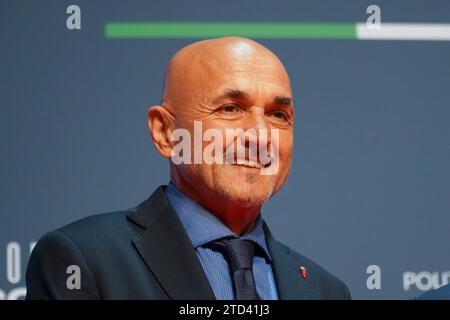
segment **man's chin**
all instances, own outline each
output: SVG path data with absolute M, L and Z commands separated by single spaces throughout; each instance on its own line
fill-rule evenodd
M 272 190 L 265 190 L 267 191 L 259 190 L 255 190 L 252 188 L 239 188 L 239 185 L 235 185 L 233 186 L 229 186 L 225 188 L 221 188 L 220 192 L 223 199 L 228 205 L 233 207 L 248 208 L 253 208 L 262 206 L 270 197 L 272 193 Z

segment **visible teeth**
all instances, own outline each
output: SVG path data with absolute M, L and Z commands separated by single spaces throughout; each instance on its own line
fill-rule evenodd
M 253 161 L 247 160 L 243 160 L 243 162 L 239 164 L 242 165 L 250 167 L 257 168 L 259 169 L 263 167 L 261 164 Z
M 270 163 L 266 165 L 264 165 L 260 163 L 249 160 L 243 159 L 239 159 L 239 161 L 237 161 L 230 159 L 226 159 L 226 164 L 231 164 L 243 166 L 251 167 L 260 169 L 266 167 L 270 165 Z
M 262 168 L 262 165 L 258 163 L 251 161 L 245 161 L 245 165 L 252 167 L 258 168 Z

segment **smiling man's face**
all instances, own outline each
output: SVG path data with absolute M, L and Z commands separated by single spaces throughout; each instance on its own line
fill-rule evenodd
M 258 207 L 281 188 L 288 175 L 292 156 L 293 136 L 293 100 L 288 75 L 278 58 L 267 49 L 250 40 L 238 38 L 222 38 L 224 39 L 202 41 L 180 50 L 170 62 L 167 73 L 163 105 L 173 116 L 173 129 L 185 128 L 194 136 L 194 121 L 201 121 L 203 133 L 209 129 L 218 129 L 224 138 L 223 154 L 226 153 L 226 129 L 254 129 L 258 134 L 262 128 L 267 130 L 267 139 L 256 138 L 256 143 L 266 145 L 268 149 L 278 151 L 278 170 L 268 175 L 261 174 L 261 163 L 249 163 L 241 165 L 219 164 L 208 164 L 203 161 L 201 164 L 172 164 L 172 177 L 186 190 L 202 197 L 206 195 L 217 201 L 223 202 L 236 207 Z M 270 132 L 274 129 L 278 131 L 279 139 L 273 139 Z M 203 141 L 203 148 L 210 143 Z

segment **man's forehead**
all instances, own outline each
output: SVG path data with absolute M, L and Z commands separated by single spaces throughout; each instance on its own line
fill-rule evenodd
M 224 38 L 197 42 L 182 49 L 174 55 L 169 64 L 166 77 L 165 97 L 167 101 L 172 97 L 180 101 L 189 97 L 199 95 L 204 97 L 215 98 L 228 88 L 241 90 L 253 95 L 257 92 L 270 91 L 277 95 L 291 95 L 290 81 L 287 73 L 278 57 L 268 49 L 250 39 L 234 38 Z
M 260 44 L 252 40 L 238 37 L 229 37 L 227 38 L 213 39 L 196 42 L 181 49 L 174 55 L 169 64 L 182 69 L 186 72 L 198 72 L 202 71 L 211 72 L 218 71 L 225 72 L 244 71 L 250 72 L 255 69 L 265 69 L 272 73 L 286 73 L 281 62 L 275 54 Z

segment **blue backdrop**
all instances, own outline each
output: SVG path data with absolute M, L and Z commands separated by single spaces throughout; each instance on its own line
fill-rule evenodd
M 364 22 L 367 18 L 366 9 L 373 1 L 206 1 L 10 1 L 0 0 L 0 216 L 0 299 L 21 297 L 24 292 L 24 274 L 31 244 L 48 231 L 88 215 L 132 207 L 147 197 L 157 186 L 168 182 L 168 163 L 155 152 L 148 133 L 146 117 L 147 106 L 159 102 L 165 63 L 176 50 L 193 41 L 185 39 L 137 40 L 108 40 L 104 34 L 105 23 L 113 21 L 224 22 Z M 262 43 L 278 54 L 290 74 L 296 104 L 295 151 L 291 175 L 283 190 L 264 207 L 263 214 L 276 237 L 301 253 L 312 258 L 345 281 L 356 299 L 408 299 L 421 294 L 420 288 L 442 285 L 450 276 L 450 257 L 448 251 L 450 215 L 450 42 L 420 41 L 296 40 L 261 39 Z M 450 1 L 376 1 L 382 11 L 381 22 L 450 22 Z M 72 3 L 81 7 L 81 30 L 67 30 L 66 9 Z M 381 289 L 368 289 L 366 269 L 375 264 L 381 269 Z M 419 285 L 404 286 L 404 272 L 414 272 Z

